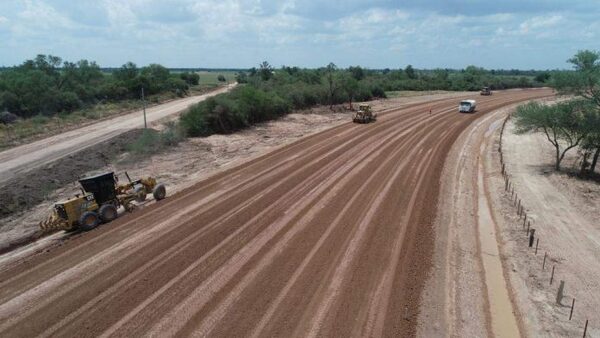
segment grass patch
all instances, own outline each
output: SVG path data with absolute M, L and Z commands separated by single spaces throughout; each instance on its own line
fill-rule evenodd
M 179 144 L 184 138 L 183 134 L 180 129 L 178 124 L 172 121 L 166 123 L 165 129 L 159 131 L 152 129 L 145 129 L 139 137 L 127 146 L 127 150 L 134 156 L 146 156 L 158 153 L 175 146 Z
M 236 76 L 237 72 L 231 71 L 201 71 L 196 73 L 200 76 L 199 85 L 210 85 L 214 86 L 225 83 L 218 81 L 219 75 L 223 75 L 226 79 L 226 83 L 231 83 L 236 81 Z

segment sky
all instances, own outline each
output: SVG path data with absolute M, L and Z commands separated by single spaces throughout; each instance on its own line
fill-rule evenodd
M 371 68 L 404 68 L 408 63 L 417 68 L 461 68 L 471 65 L 496 69 L 569 69 L 566 60 L 581 49 L 600 50 L 600 0 L 344 0 L 77 0 L 0 0 L 0 66 L 16 65 L 39 54 L 52 54 L 70 61 L 84 59 L 93 60 L 106 67 L 119 66 L 129 61 L 142 65 L 158 63 L 168 67 L 250 68 L 265 60 L 274 66 L 320 67 L 332 62 L 341 67 L 356 65 Z

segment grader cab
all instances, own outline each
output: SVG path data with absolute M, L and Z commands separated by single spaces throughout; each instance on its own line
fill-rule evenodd
M 77 195 L 71 199 L 55 204 L 52 212 L 48 218 L 40 223 L 41 229 L 45 231 L 64 229 L 69 230 L 79 229 L 85 231 L 93 229 L 101 223 L 108 223 L 118 217 L 118 207 L 123 206 L 127 212 L 135 209 L 134 201 L 141 202 L 145 200 L 147 193 L 152 192 L 156 201 L 166 198 L 166 190 L 164 185 L 156 183 L 156 179 L 149 177 L 133 181 L 129 179 L 129 174 L 125 173 L 129 182 L 124 184 L 118 184 L 117 176 L 112 172 L 103 174 L 79 180 L 82 190 L 82 195 Z
M 359 107 L 358 111 L 355 112 L 353 118 L 353 122 L 356 123 L 367 123 L 376 121 L 377 114 L 376 116 L 376 114 L 372 112 L 371 107 L 368 105 L 361 104 Z

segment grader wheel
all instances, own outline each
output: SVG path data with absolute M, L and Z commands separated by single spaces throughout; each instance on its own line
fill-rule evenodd
M 166 189 L 164 185 L 163 184 L 159 184 L 154 188 L 153 192 L 153 196 L 156 201 L 159 201 L 165 198 L 166 196 Z
M 107 223 L 112 221 L 118 217 L 118 214 L 117 209 L 114 205 L 110 204 L 106 204 L 102 206 L 101 206 L 99 210 L 99 215 L 101 220 L 105 223 Z
M 95 212 L 91 211 L 87 211 L 82 214 L 79 219 L 79 228 L 84 231 L 88 231 L 93 229 L 98 226 L 99 222 L 100 224 L 100 219 L 99 215 Z
M 140 203 L 145 201 L 146 200 L 147 192 L 144 186 L 137 186 L 134 190 L 134 192 L 136 196 L 136 201 Z

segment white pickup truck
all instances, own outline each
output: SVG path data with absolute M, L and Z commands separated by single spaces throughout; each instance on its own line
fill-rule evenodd
M 476 101 L 474 100 L 462 100 L 459 105 L 459 112 L 466 112 L 468 113 L 475 112 L 476 106 Z

